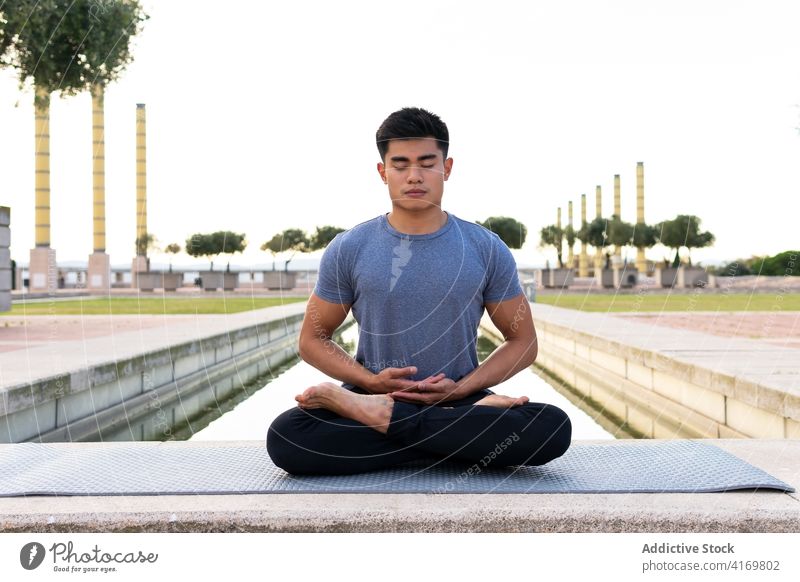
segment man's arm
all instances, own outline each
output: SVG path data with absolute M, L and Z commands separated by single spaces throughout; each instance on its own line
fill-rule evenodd
M 298 348 L 300 358 L 329 376 L 374 393 L 384 393 L 414 385 L 412 381 L 400 378 L 417 372 L 415 368 L 388 368 L 376 375 L 354 359 L 332 339 L 333 333 L 345 319 L 352 305 L 332 303 L 324 300 L 312 292 L 308 302 L 300 333 Z
M 498 303 L 486 303 L 485 307 L 495 325 L 504 336 L 505 341 L 495 350 L 475 369 L 456 382 L 457 386 L 465 391 L 464 394 L 471 394 L 481 389 L 497 385 L 533 364 L 538 353 L 538 344 L 529 302 L 523 293 L 513 298 Z

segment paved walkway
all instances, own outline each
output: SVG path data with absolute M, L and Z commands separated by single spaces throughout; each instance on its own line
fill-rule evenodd
M 737 337 L 759 339 L 768 344 L 781 347 L 800 348 L 800 311 L 791 312 L 773 311 L 745 312 L 721 312 L 673 312 L 651 313 L 614 313 L 613 316 L 649 325 L 662 326 L 677 329 L 684 329 L 706 333 L 721 337 Z
M 227 315 L 165 315 L 113 316 L 98 315 L 86 316 L 31 316 L 27 318 L 0 317 L 0 388 L 12 386 L 130 357 L 162 348 L 251 326 L 280 317 L 294 315 L 305 311 L 305 301 Z M 5 321 L 10 327 L 1 327 Z
M 800 348 L 779 346 L 764 340 L 732 336 L 723 337 L 688 329 L 647 323 L 613 313 L 584 312 L 535 303 L 532 307 L 534 321 L 547 321 L 601 338 L 659 354 L 680 363 L 689 364 L 735 377 L 791 395 L 795 401 L 800 402 Z

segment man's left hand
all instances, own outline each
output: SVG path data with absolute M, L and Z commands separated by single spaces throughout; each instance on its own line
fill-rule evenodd
M 413 387 L 388 393 L 395 400 L 416 404 L 431 405 L 463 398 L 467 395 L 462 388 L 458 386 L 454 380 L 445 377 L 444 372 L 437 375 L 429 377 Z

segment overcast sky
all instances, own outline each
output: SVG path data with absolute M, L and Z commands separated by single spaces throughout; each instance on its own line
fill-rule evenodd
M 107 248 L 114 264 L 130 262 L 135 234 L 135 107 L 140 101 L 148 107 L 148 229 L 164 244 L 183 241 L 193 233 L 222 229 L 246 232 L 251 247 L 237 262 L 268 261 L 258 247 L 280 229 L 333 224 L 347 229 L 390 209 L 388 193 L 376 170 L 375 130 L 389 113 L 404 106 L 421 106 L 439 114 L 449 127 L 454 170 L 444 189 L 443 208 L 468 221 L 504 214 L 524 222 L 529 233 L 525 247 L 513 253 L 523 265 L 555 257 L 538 249 L 540 227 L 555 222 L 556 208 L 574 200 L 576 223 L 580 216 L 580 194 L 586 193 L 589 219 L 594 217 L 595 185 L 602 185 L 604 215 L 613 211 L 613 174 L 621 174 L 624 220 L 635 221 L 635 163 L 645 162 L 646 221 L 656 222 L 681 213 L 698 215 L 718 239 L 714 248 L 694 253 L 694 260 L 729 259 L 798 248 L 796 203 L 800 197 L 800 2 L 598 2 L 511 2 L 417 1 L 368 3 L 316 1 L 270 3 L 145 0 L 150 18 L 134 49 L 135 61 L 106 97 Z M 85 260 L 92 251 L 91 101 L 88 94 L 53 100 L 51 111 L 52 244 L 59 260 Z M 12 258 L 26 263 L 34 240 L 34 162 L 32 89 L 20 92 L 12 71 L 0 71 L 0 204 L 12 207 Z M 662 259 L 664 250 L 656 247 L 648 256 Z

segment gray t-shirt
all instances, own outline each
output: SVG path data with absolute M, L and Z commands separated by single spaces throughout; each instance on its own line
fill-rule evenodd
M 335 237 L 323 254 L 314 293 L 328 302 L 349 304 L 360 327 L 356 360 L 375 374 L 387 367 L 417 366 L 417 373 L 406 378 L 418 380 L 443 372 L 456 382 L 479 365 L 476 344 L 478 325 L 484 311 L 484 304 L 510 299 L 522 293 L 515 261 L 507 246 L 497 235 L 484 227 L 448 214 L 446 225 L 435 232 L 427 234 L 403 234 L 392 227 L 385 214 L 359 224 Z

